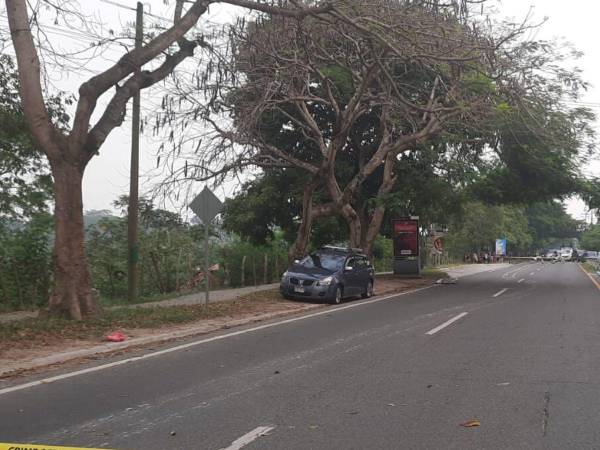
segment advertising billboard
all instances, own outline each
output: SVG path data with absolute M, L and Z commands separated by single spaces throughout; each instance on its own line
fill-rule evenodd
M 393 231 L 394 253 L 394 257 L 414 257 L 419 255 L 419 225 L 418 220 L 408 218 L 406 219 L 398 219 L 393 221 Z
M 507 239 L 497 239 L 495 245 L 495 252 L 496 256 L 506 256 L 507 243 Z

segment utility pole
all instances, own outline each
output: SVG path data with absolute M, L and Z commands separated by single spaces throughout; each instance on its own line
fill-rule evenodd
M 139 278 L 138 264 L 139 258 L 138 226 L 139 174 L 139 145 L 140 123 L 140 94 L 139 91 L 133 96 L 132 117 L 132 138 L 131 153 L 130 176 L 130 186 L 128 210 L 128 301 L 133 302 L 138 298 Z M 141 48 L 143 37 L 143 4 L 138 1 L 136 11 L 136 20 L 135 49 Z

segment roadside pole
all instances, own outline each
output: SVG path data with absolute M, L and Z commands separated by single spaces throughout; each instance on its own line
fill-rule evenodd
M 139 276 L 138 266 L 139 258 L 138 226 L 139 176 L 139 145 L 140 123 L 140 95 L 139 91 L 133 96 L 132 115 L 132 134 L 131 153 L 130 176 L 130 187 L 128 207 L 128 298 L 129 302 L 133 302 L 138 298 Z M 135 50 L 141 48 L 143 37 L 143 7 L 142 3 L 138 2 L 136 12 L 136 23 Z

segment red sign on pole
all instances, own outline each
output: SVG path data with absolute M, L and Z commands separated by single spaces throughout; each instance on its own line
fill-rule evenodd
M 393 230 L 394 252 L 394 257 L 410 257 L 419 255 L 419 227 L 418 220 L 407 218 L 405 219 L 398 219 L 393 221 Z

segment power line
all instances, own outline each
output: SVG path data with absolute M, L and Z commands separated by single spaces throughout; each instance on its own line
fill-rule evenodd
M 116 2 L 112 0 L 98 0 L 104 3 L 110 4 L 121 8 L 133 11 L 136 11 L 136 8 Z M 142 14 L 152 17 L 160 19 L 164 21 L 171 22 L 171 19 L 164 18 L 164 17 L 152 14 L 148 12 L 144 11 L 144 13 Z

